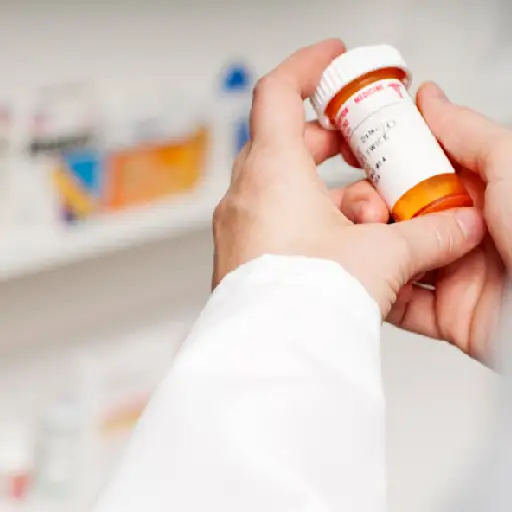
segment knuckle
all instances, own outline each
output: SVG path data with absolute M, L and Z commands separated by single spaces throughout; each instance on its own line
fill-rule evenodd
M 434 227 L 433 233 L 436 252 L 444 252 L 449 255 L 453 253 L 457 244 L 458 235 L 461 230 L 456 221 L 449 221 L 449 226 L 442 222 L 438 222 Z
M 437 222 L 434 223 L 432 232 L 433 234 L 433 242 L 437 251 L 442 252 L 448 255 L 451 255 L 459 252 L 459 249 L 466 239 L 466 235 L 462 226 L 450 213 L 442 213 L 438 215 Z
M 393 265 L 396 265 L 396 262 L 400 262 L 399 269 L 399 274 L 397 278 L 400 286 L 407 282 L 414 273 L 414 267 L 421 256 L 417 254 L 417 250 L 416 246 L 410 239 L 405 232 L 400 229 L 393 230 L 394 235 L 393 244 Z M 383 251 L 384 255 L 387 251 Z
M 274 90 L 275 84 L 275 80 L 272 74 L 267 74 L 259 79 L 256 83 L 253 90 L 253 99 L 255 100 L 263 98 L 267 96 L 270 92 Z
M 249 202 L 246 197 L 241 194 L 237 193 L 235 194 L 228 194 L 221 200 L 214 210 L 213 215 L 213 229 L 215 235 L 238 223 L 243 219 L 250 215 L 250 207 Z
M 396 250 L 396 256 L 399 261 L 411 261 L 414 257 L 414 249 L 409 240 L 407 236 L 400 230 L 396 230 L 395 232 L 394 253 Z
M 242 193 L 231 194 L 227 199 L 226 206 L 226 212 L 225 219 L 243 219 L 251 215 L 252 211 L 252 207 L 250 199 L 248 194 Z
M 218 234 L 221 226 L 224 221 L 225 215 L 225 201 L 226 200 L 222 199 L 215 208 L 213 212 L 212 220 L 212 224 L 213 230 L 214 235 Z

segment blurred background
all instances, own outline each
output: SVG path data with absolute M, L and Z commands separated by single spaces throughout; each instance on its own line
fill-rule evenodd
M 483 2 L 396 0 L 385 2 L 329 0 L 167 0 L 83 2 L 20 1 L 0 4 L 0 234 L 0 511 L 83 511 L 109 475 L 148 397 L 167 370 L 174 354 L 208 296 L 212 258 L 211 213 L 225 190 L 233 157 L 247 139 L 247 118 L 254 81 L 299 47 L 329 37 L 342 37 L 349 47 L 384 42 L 397 45 L 413 70 L 414 88 L 425 79 L 436 80 L 455 101 L 477 108 L 504 124 L 511 125 L 512 41 L 509 29 L 512 18 L 509 0 Z M 496 381 L 489 371 L 443 344 L 385 327 L 383 344 L 385 385 L 388 399 L 389 506 L 392 511 L 431 511 L 449 501 L 451 491 L 464 481 L 492 431 Z M 318 169 L 329 185 L 339 186 L 361 177 L 336 158 Z

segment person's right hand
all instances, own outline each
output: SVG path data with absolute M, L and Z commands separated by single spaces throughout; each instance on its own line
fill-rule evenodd
M 512 133 L 472 110 L 452 104 L 437 86 L 429 83 L 422 86 L 418 92 L 417 103 L 428 124 L 459 172 L 476 204 L 483 210 L 490 236 L 481 246 L 460 260 L 437 271 L 433 280 L 435 292 L 411 285 L 404 287 L 388 318 L 391 323 L 408 330 L 432 337 L 449 341 L 469 355 L 486 363 L 491 363 L 493 330 L 500 308 L 506 270 L 512 271 Z

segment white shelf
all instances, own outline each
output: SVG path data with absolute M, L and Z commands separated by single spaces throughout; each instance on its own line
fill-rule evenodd
M 88 221 L 82 225 L 69 227 L 66 231 L 50 236 L 28 237 L 5 240 L 0 245 L 0 281 L 35 273 L 49 268 L 67 264 L 119 250 L 144 244 L 156 240 L 179 236 L 188 233 L 206 229 L 210 226 L 213 211 L 224 191 L 220 186 L 214 187 L 206 186 L 196 192 L 170 200 Z
M 36 273 L 51 268 L 76 262 L 131 247 L 139 246 L 155 240 L 181 236 L 190 233 L 209 228 L 213 211 L 226 189 L 227 183 L 212 185 L 207 183 L 204 187 L 193 193 L 143 207 L 90 220 L 81 225 L 72 226 L 59 233 L 42 235 L 26 234 L 20 237 L 4 238 L 0 241 L 0 282 Z M 362 177 L 360 172 L 346 167 L 340 172 L 339 166 L 327 166 L 321 170 L 321 176 L 329 186 L 341 186 Z

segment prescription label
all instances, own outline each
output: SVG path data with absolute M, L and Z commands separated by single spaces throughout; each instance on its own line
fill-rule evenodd
M 336 123 L 371 182 L 386 202 L 390 210 L 403 195 L 417 184 L 433 176 L 455 172 L 450 162 L 441 148 L 401 81 L 396 79 L 388 79 L 375 82 L 360 90 L 347 100 L 338 113 Z

